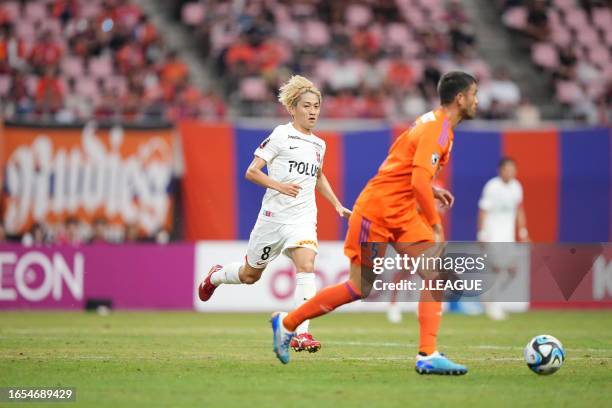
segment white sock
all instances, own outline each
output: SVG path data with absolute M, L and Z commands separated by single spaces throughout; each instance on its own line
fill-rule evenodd
M 310 272 L 296 272 L 296 287 L 294 293 L 294 299 L 295 307 L 297 307 L 304 303 L 316 295 L 316 287 L 315 274 Z M 296 328 L 296 333 L 299 334 L 308 332 L 309 328 L 309 320 L 306 320 Z
M 218 286 L 223 283 L 224 284 L 241 284 L 239 273 L 242 263 L 238 262 L 235 262 L 225 265 L 218 271 L 213 273 L 211 277 L 211 283 L 216 286 Z

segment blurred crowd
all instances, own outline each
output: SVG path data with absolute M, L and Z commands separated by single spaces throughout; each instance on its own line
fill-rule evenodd
M 505 119 L 515 118 L 520 106 L 524 116 L 539 115 L 536 108 L 521 96 L 520 90 L 504 69 L 492 69 L 477 53 L 475 35 L 459 0 L 370 0 L 348 1 L 298 0 L 252 0 L 248 1 L 208 0 L 193 1 L 175 0 L 175 15 L 190 27 L 201 46 L 202 53 L 215 68 L 218 78 L 222 81 L 225 97 L 245 115 L 259 116 L 282 115 L 282 110 L 275 101 L 276 90 L 292 73 L 299 73 L 311 79 L 324 90 L 324 108 L 321 115 L 330 118 L 374 118 L 411 119 L 437 104 L 436 85 L 442 73 L 455 68 L 469 72 L 479 78 L 482 98 L 481 115 L 487 118 Z
M 167 244 L 170 240 L 170 232 L 162 228 L 152 234 L 147 234 L 135 224 L 122 224 L 110 223 L 106 218 L 100 217 L 93 219 L 91 223 L 85 222 L 71 215 L 62 222 L 52 223 L 37 222 L 33 223 L 29 230 L 23 234 L 14 236 L 7 236 L 4 228 L 0 223 L 0 242 L 20 242 L 26 246 L 61 245 L 71 245 L 76 246 L 90 244 L 118 244 L 127 243 L 150 242 L 161 244 Z
M 522 34 L 530 40 L 532 61 L 543 70 L 553 85 L 553 91 L 558 101 L 565 105 L 571 119 L 594 123 L 612 124 L 612 0 L 498 0 L 503 16 L 503 20 L 506 26 Z
M 225 116 L 226 108 L 222 98 L 212 91 L 203 92 L 192 84 L 187 66 L 164 42 L 159 30 L 137 4 L 128 0 L 37 0 L 33 1 L 5 1 L 0 3 L 0 97 L 2 101 L 2 113 L 5 118 L 55 120 L 61 122 L 83 121 L 87 119 L 133 121 L 160 121 L 190 118 L 219 119 Z

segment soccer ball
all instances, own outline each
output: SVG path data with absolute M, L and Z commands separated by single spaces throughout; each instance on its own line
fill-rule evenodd
M 562 365 L 565 359 L 565 352 L 561 342 L 553 336 L 547 335 L 538 335 L 528 342 L 524 350 L 524 357 L 528 367 L 537 374 L 548 375 L 552 374 L 558 370 Z

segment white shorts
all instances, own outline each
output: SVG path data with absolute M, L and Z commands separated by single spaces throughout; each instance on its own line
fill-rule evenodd
M 316 228 L 316 224 L 312 223 L 298 224 L 280 224 L 258 219 L 250 235 L 246 258 L 249 265 L 255 268 L 264 268 L 267 264 L 275 259 L 282 253 L 287 256 L 287 250 L 300 247 L 312 249 L 318 254 L 318 244 Z

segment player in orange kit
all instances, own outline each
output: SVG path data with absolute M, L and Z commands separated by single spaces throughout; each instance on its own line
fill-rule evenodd
M 433 181 L 438 171 L 448 162 L 454 139 L 453 129 L 463 120 L 474 118 L 477 107 L 477 82 L 471 75 L 461 72 L 449 72 L 440 79 L 438 89 L 441 105 L 438 109 L 422 115 L 411 129 L 401 134 L 392 146 L 388 155 L 375 177 L 371 179 L 356 201 L 345 241 L 345 253 L 351 262 L 349 280 L 322 290 L 307 302 L 289 313 L 274 313 L 271 320 L 273 332 L 274 351 L 280 361 L 286 364 L 289 360 L 289 344 L 296 328 L 302 321 L 326 314 L 344 304 L 360 299 L 362 295 L 362 270 L 361 244 L 368 242 L 392 243 L 398 253 L 409 253 L 414 250 L 414 245 L 405 245 L 409 243 L 431 243 L 444 241 L 444 233 L 435 204 L 436 197 L 446 205 L 452 205 L 454 198 L 448 191 L 433 187 Z M 445 374 L 458 375 L 467 373 L 467 368 L 450 360 L 438 352 L 436 339 L 441 319 L 441 293 L 425 289 L 420 291 L 419 310 L 420 340 L 418 354 L 416 358 L 416 371 L 422 374 Z

